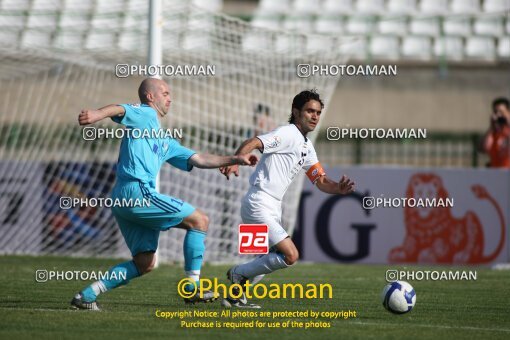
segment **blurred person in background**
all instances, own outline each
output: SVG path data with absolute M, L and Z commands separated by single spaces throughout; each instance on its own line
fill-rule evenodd
M 277 127 L 277 125 L 271 116 L 271 110 L 269 106 L 260 103 L 255 107 L 254 114 L 254 126 L 255 124 L 254 136 L 248 136 L 250 137 L 254 137 L 273 130 Z
M 508 99 L 503 97 L 500 97 L 493 100 L 492 105 L 492 112 L 490 122 L 490 126 L 488 130 L 485 134 L 481 142 L 480 151 L 488 154 L 490 158 L 489 167 L 496 168 L 510 168 L 510 103 Z

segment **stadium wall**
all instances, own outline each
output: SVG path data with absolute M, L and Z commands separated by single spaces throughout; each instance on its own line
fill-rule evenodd
M 492 100 L 499 96 L 510 96 L 510 84 L 509 80 L 510 64 L 502 64 L 479 66 L 461 63 L 455 66 L 425 65 L 398 65 L 398 75 L 394 76 L 341 77 L 331 101 L 326 104 L 328 111 L 322 126 L 340 126 L 386 128 L 426 128 L 431 131 L 468 132 L 485 132 L 488 127 Z

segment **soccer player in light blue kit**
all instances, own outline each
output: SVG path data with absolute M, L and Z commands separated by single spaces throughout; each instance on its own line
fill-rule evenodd
M 127 283 L 131 280 L 149 272 L 154 268 L 156 251 L 160 232 L 175 227 L 187 229 L 183 247 L 186 276 L 198 283 L 205 246 L 204 242 L 209 222 L 206 214 L 180 199 L 158 193 L 155 188 L 156 177 L 162 164 L 166 162 L 183 171 L 190 171 L 195 166 L 199 168 L 217 168 L 230 165 L 255 165 L 259 159 L 253 155 L 223 156 L 197 153 L 180 145 L 175 139 L 149 135 L 149 139 L 144 132 L 161 131 L 160 121 L 167 113 L 171 104 L 169 86 L 162 80 L 150 78 L 142 82 L 138 91 L 141 104 L 109 105 L 97 110 L 82 110 L 79 116 L 80 125 L 92 124 L 108 117 L 114 121 L 131 129 L 138 129 L 144 133 L 143 138 L 131 138 L 127 135 L 122 139 L 117 167 L 117 180 L 112 192 L 112 198 L 139 200 L 148 199 L 151 206 L 139 207 L 113 207 L 112 211 L 133 258 L 129 261 L 117 265 L 110 269 L 107 278 L 95 282 L 78 293 L 71 301 L 71 305 L 80 309 L 101 310 L 96 301 L 98 295 Z M 214 301 L 218 297 L 212 291 L 198 291 L 193 297 L 185 299 L 186 303 Z M 190 283 L 186 289 L 195 290 L 194 286 Z

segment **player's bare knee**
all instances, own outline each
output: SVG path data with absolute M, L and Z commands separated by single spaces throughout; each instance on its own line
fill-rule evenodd
M 145 266 L 140 268 L 138 268 L 138 269 L 140 273 L 140 275 L 144 275 L 150 272 L 150 271 L 154 268 L 148 265 Z
M 143 254 L 138 254 L 133 258 L 134 262 L 141 276 L 148 273 L 154 269 L 155 265 L 155 257 L 154 253 L 141 253 Z
M 155 267 L 155 260 L 150 261 L 147 265 L 146 265 L 144 269 L 145 269 L 144 274 L 146 274 L 152 271 Z
M 207 231 L 208 229 L 209 224 L 210 222 L 209 217 L 205 214 L 203 214 L 202 219 L 203 217 L 203 222 L 204 230 L 202 231 Z
M 285 255 L 285 261 L 289 266 L 294 264 L 298 261 L 299 257 L 299 254 L 297 250 L 294 250 Z
M 135 264 L 140 275 L 143 275 L 151 271 L 150 265 L 146 262 L 142 261 L 135 261 Z
M 207 232 L 209 224 L 209 218 L 205 213 L 201 212 L 200 212 L 200 216 L 199 216 L 197 225 L 194 227 L 197 229 L 204 232 Z

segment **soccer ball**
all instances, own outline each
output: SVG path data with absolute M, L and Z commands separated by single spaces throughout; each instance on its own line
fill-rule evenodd
M 411 311 L 414 306 L 416 302 L 416 294 L 414 288 L 408 283 L 404 281 L 396 281 L 390 283 L 384 287 L 381 296 L 382 303 L 385 308 L 389 311 L 396 314 L 403 314 Z

